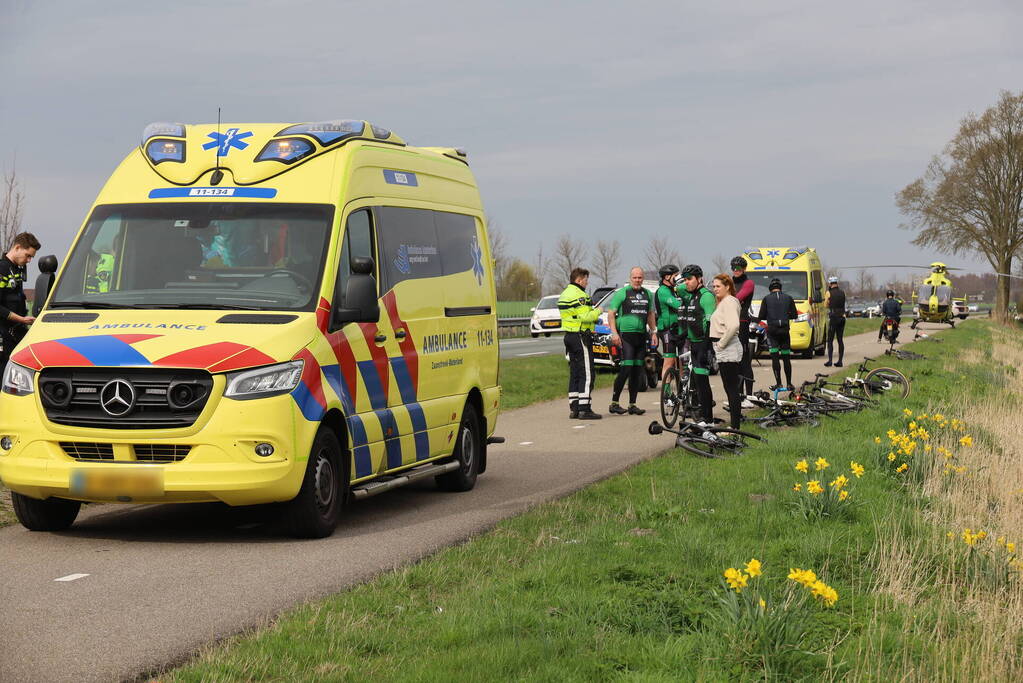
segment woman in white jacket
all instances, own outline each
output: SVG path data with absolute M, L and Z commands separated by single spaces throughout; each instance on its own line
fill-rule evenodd
M 709 337 L 713 345 L 717 360 L 720 374 L 728 400 L 731 428 L 740 429 L 742 396 L 741 390 L 743 379 L 740 373 L 740 365 L 742 358 L 742 345 L 738 336 L 740 320 L 740 304 L 735 295 L 734 283 L 729 275 L 722 273 L 714 277 L 711 288 L 717 300 L 717 306 L 710 320 Z

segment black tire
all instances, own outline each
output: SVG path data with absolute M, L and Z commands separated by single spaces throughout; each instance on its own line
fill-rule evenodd
M 285 505 L 284 522 L 290 534 L 302 538 L 323 538 L 331 535 L 336 527 L 350 494 L 350 479 L 347 458 L 342 458 L 342 450 L 334 431 L 321 426 L 312 444 L 302 485 L 296 497 Z
M 459 462 L 459 468 L 452 471 L 436 477 L 437 486 L 442 490 L 453 492 L 462 492 L 471 490 L 475 486 L 482 449 L 482 440 L 480 422 L 476 409 L 472 404 L 466 403 L 455 443 L 453 454 L 455 460 Z
M 726 428 L 709 428 L 705 431 L 711 431 L 716 438 L 706 439 L 701 436 L 687 435 L 676 442 L 678 446 L 693 454 L 709 458 L 719 458 L 740 455 L 748 440 L 763 440 L 761 436 L 748 432 Z
M 531 337 L 533 338 L 537 338 L 539 337 L 539 333 L 531 333 Z
M 681 379 L 677 368 L 671 368 L 663 383 L 660 398 L 661 419 L 664 426 L 670 428 L 674 426 L 682 410 L 683 390 Z M 666 402 L 665 398 L 670 399 Z
M 545 337 L 549 338 L 551 335 L 551 333 L 549 332 L 545 332 L 544 335 Z
M 26 528 L 33 531 L 62 531 L 72 526 L 80 510 L 81 502 L 53 497 L 41 500 L 22 495 L 16 492 L 11 492 L 12 505 L 19 522 Z
M 909 380 L 900 372 L 893 368 L 879 367 L 871 370 L 864 378 L 867 395 L 891 394 L 904 399 L 910 395 L 911 387 Z

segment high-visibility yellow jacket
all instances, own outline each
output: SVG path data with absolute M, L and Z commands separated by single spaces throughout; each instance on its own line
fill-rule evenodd
M 563 329 L 567 332 L 593 331 L 597 320 L 600 315 L 600 309 L 594 307 L 591 299 L 586 291 L 573 282 L 568 285 L 559 298 L 558 305 L 561 317 Z

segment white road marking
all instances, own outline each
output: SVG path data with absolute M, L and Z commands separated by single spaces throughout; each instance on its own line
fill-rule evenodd
M 583 429 L 587 427 L 587 425 L 578 425 L 573 427 L 575 429 Z
M 500 343 L 501 346 L 507 345 L 529 343 L 537 343 L 541 340 L 537 339 L 528 339 L 524 340 L 520 340 L 502 341 Z
M 519 357 L 531 356 L 547 354 L 553 352 L 547 351 L 541 351 L 537 352 L 525 353 L 515 354 Z
M 535 442 L 529 441 L 525 441 L 521 442 L 517 445 L 524 446 L 532 445 Z
M 91 575 L 87 573 L 75 573 L 66 576 L 54 579 L 55 582 L 69 582 L 77 580 Z

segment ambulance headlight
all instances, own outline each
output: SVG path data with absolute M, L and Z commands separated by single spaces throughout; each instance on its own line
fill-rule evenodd
M 277 136 L 290 135 L 307 135 L 315 139 L 323 146 L 327 146 L 346 138 L 358 135 L 362 135 L 365 130 L 365 122 L 357 120 L 336 120 L 311 123 L 307 123 L 290 126 L 278 132 Z
M 240 400 L 245 400 L 275 396 L 293 391 L 298 385 L 302 376 L 305 361 L 297 360 L 284 363 L 227 374 L 227 386 L 224 393 L 225 397 Z
M 266 145 L 257 157 L 256 161 L 267 161 L 271 160 L 289 164 L 293 163 L 311 154 L 314 150 L 313 144 L 300 138 L 273 139 Z
M 32 370 L 19 365 L 13 362 L 8 362 L 3 376 L 2 387 L 3 392 L 18 396 L 24 396 L 34 393 L 34 377 L 36 373 Z
M 154 139 L 147 143 L 146 148 L 146 153 L 150 160 L 155 164 L 167 161 L 178 162 L 184 162 L 185 156 L 185 145 L 184 141 L 160 139 Z

